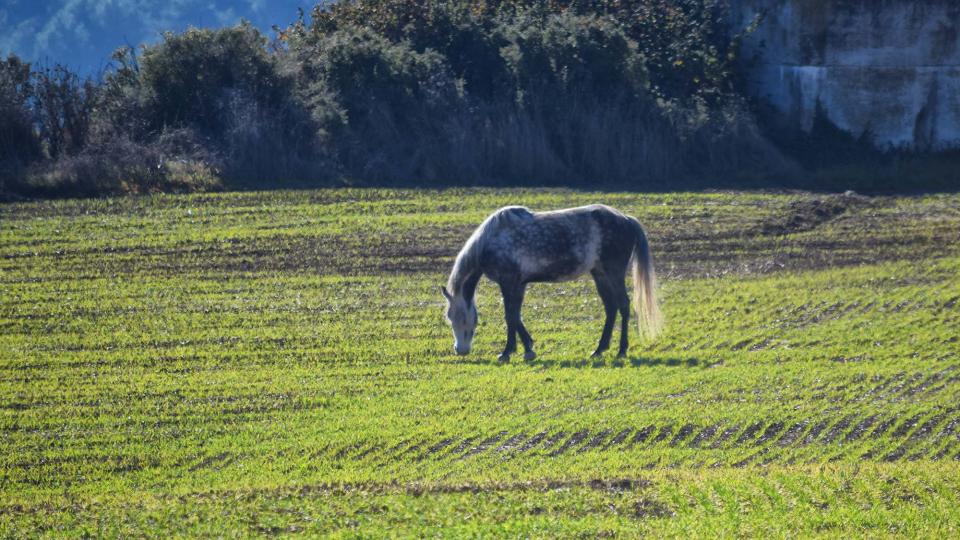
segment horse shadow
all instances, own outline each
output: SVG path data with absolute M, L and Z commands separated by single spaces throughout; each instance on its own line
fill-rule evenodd
M 698 368 L 705 369 L 716 365 L 697 358 L 690 357 L 651 358 L 639 356 L 635 356 L 624 358 L 609 358 L 605 357 L 595 358 L 548 358 L 538 357 L 532 360 L 525 360 L 519 354 L 505 362 L 494 359 L 481 358 L 459 359 L 454 363 L 463 364 L 488 365 L 505 367 L 522 365 L 541 368 L 592 369 L 643 368 L 663 367 L 678 368 Z

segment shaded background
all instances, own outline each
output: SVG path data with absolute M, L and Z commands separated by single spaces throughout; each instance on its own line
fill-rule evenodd
M 84 75 L 97 75 L 105 68 L 112 52 L 120 46 L 159 42 L 163 31 L 182 31 L 189 27 L 218 27 L 236 24 L 242 17 L 270 35 L 272 26 L 286 27 L 296 19 L 298 7 L 308 12 L 316 3 L 308 0 L 51 0 L 4 0 L 0 5 L 0 56 L 12 52 L 30 62 L 50 63 L 58 62 Z

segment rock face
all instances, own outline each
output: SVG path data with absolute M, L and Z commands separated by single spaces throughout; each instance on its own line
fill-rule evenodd
M 960 0 L 732 0 L 734 30 L 742 29 L 759 13 L 765 14 L 758 28 L 743 41 L 743 56 L 748 66 L 749 91 L 767 101 L 801 127 L 809 131 L 818 108 L 836 125 L 858 136 L 866 132 L 878 147 L 904 147 L 925 150 L 960 149 L 960 48 L 957 41 L 960 28 Z

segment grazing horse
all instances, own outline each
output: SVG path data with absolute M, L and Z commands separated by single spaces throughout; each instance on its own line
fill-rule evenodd
M 507 328 L 507 343 L 498 360 L 507 361 L 516 348 L 516 335 L 519 334 L 524 346 L 526 360 L 535 359 L 533 341 L 521 318 L 521 308 L 527 283 L 571 280 L 590 272 L 604 305 L 606 317 L 599 344 L 592 356 L 597 356 L 608 349 L 618 310 L 621 317 L 621 331 L 618 357 L 627 354 L 630 305 L 625 283 L 626 272 L 632 261 L 634 307 L 637 313 L 639 333 L 653 338 L 660 329 L 661 321 L 655 293 L 655 277 L 649 245 L 643 229 L 636 219 L 604 205 L 592 205 L 549 212 L 534 212 L 519 206 L 504 207 L 490 215 L 473 233 L 458 254 L 446 287 L 439 287 L 447 302 L 446 316 L 453 329 L 456 352 L 461 355 L 469 353 L 478 318 L 474 297 L 479 280 L 483 274 L 499 285 L 503 297 Z

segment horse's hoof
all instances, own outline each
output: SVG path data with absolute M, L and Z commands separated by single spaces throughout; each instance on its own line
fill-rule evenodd
M 619 359 L 623 359 L 627 357 L 627 353 L 625 352 L 620 352 L 617 354 L 617 358 Z
M 602 356 L 603 352 L 604 351 L 597 351 L 593 352 L 590 357 L 593 359 L 599 358 Z
M 501 353 L 497 358 L 498 363 L 499 362 L 509 362 L 510 356 L 510 355 L 505 353 Z
M 524 356 L 525 361 L 531 361 L 535 359 L 537 355 L 536 354 L 533 350 L 529 350 L 525 351 Z

